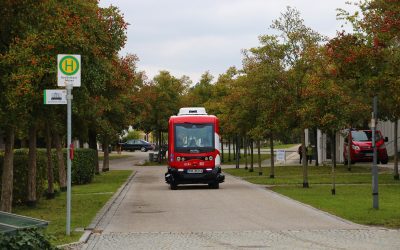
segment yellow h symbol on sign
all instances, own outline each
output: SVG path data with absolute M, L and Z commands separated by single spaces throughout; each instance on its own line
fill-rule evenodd
M 75 67 L 74 66 L 74 60 L 70 59 L 66 59 L 65 62 L 65 71 L 68 72 L 73 72 Z

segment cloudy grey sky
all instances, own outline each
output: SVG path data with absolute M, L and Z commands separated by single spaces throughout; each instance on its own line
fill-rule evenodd
M 352 7 L 345 4 L 345 0 L 196 0 L 100 0 L 100 6 L 106 6 L 113 5 L 119 7 L 129 25 L 128 30 L 128 42 L 120 54 L 133 53 L 140 57 L 139 69 L 145 71 L 149 78 L 153 78 L 161 70 L 167 70 L 177 78 L 187 74 L 195 84 L 200 78 L 201 74 L 208 70 L 216 78 L 231 66 L 241 68 L 242 50 L 258 46 L 258 35 L 269 34 L 273 32 L 269 27 L 273 20 L 277 19 L 287 6 L 294 7 L 300 11 L 306 25 L 326 36 L 331 37 L 335 36 L 337 30 L 342 30 L 343 21 L 336 20 L 337 8 L 352 10 Z

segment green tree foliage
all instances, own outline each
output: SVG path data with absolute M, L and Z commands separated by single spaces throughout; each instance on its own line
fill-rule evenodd
M 140 139 L 140 132 L 136 130 L 131 130 L 123 137 L 123 141 L 125 141 L 133 139 Z
M 229 108 L 224 101 L 225 97 L 230 93 L 233 92 L 233 86 L 235 82 L 238 75 L 238 70 L 234 67 L 230 67 L 227 71 L 219 76 L 217 81 L 215 84 L 210 86 L 211 90 L 211 98 L 205 103 L 202 106 L 206 107 L 207 112 L 216 116 L 219 117 L 220 127 L 220 135 L 228 137 L 232 131 L 229 127 L 232 121 L 228 118 L 230 117 Z
M 158 147 L 160 148 L 165 140 L 162 136 L 163 132 L 167 132 L 168 128 L 168 123 L 169 117 L 176 114 L 181 106 L 182 101 L 182 97 L 188 87 L 184 84 L 188 82 L 186 77 L 179 79 L 173 76 L 167 71 L 160 71 L 159 74 L 154 77 L 152 82 L 145 84 L 138 93 L 140 97 L 138 99 L 140 100 L 139 104 L 140 108 L 139 114 L 137 118 L 137 127 L 147 133 L 154 131 L 158 140 Z M 159 154 L 159 161 L 161 164 L 161 154 Z
M 200 107 L 204 106 L 205 103 L 211 99 L 212 95 L 212 84 L 213 76 L 207 71 L 203 73 L 199 82 L 189 89 L 188 93 L 184 98 L 183 103 L 184 101 L 184 106 L 193 107 Z
M 56 88 L 56 60 L 57 54 L 81 54 L 83 67 L 82 74 L 82 87 L 74 89 L 73 119 L 74 125 L 74 136 L 86 141 L 89 128 L 93 129 L 106 138 L 116 134 L 128 125 L 128 120 L 133 119 L 128 110 L 132 107 L 132 92 L 136 83 L 135 74 L 137 57 L 133 56 L 119 58 L 118 51 L 125 45 L 127 25 L 117 7 L 100 8 L 96 0 L 75 1 L 72 6 L 69 1 L 39 1 L 20 0 L 16 1 L 1 1 L 0 15 L 4 18 L 0 21 L 2 26 L 7 28 L 0 30 L 0 86 L 2 90 L 0 94 L 0 112 L 1 128 L 5 135 L 11 137 L 5 141 L 9 142 L 5 156 L 5 173 L 9 174 L 6 179 L 12 179 L 12 144 L 14 132 L 18 127 L 17 134 L 28 134 L 20 131 L 27 130 L 27 125 L 36 123 L 45 119 L 54 126 L 51 130 L 58 134 L 64 130 L 65 108 L 59 107 L 43 107 L 41 94 L 44 89 Z M 10 211 L 9 202 L 11 194 L 1 201 L 7 203 L 5 210 Z M 45 129 L 39 125 L 40 130 Z M 6 181 L 1 183 L 6 186 Z
M 182 96 L 186 91 L 188 80 L 186 76 L 179 79 L 173 76 L 167 71 L 160 71 L 159 74 L 154 77 L 153 81 L 144 84 L 137 93 L 136 98 L 139 109 L 139 113 L 135 120 L 136 124 L 135 127 L 142 130 L 147 133 L 155 131 L 159 138 L 162 132 L 166 132 L 168 129 L 168 120 L 171 115 L 176 115 L 182 103 Z

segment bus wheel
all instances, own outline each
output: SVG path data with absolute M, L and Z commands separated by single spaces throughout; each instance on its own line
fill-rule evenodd
M 214 183 L 210 183 L 208 184 L 209 188 L 214 189 L 219 189 L 219 183 L 217 182 L 212 182 Z
M 170 182 L 170 189 L 173 190 L 177 190 L 178 189 L 178 185 L 176 183 L 172 182 L 171 184 Z

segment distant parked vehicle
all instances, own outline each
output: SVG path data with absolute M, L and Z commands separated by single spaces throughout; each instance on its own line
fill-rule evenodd
M 148 142 L 144 140 L 138 139 L 134 139 L 132 140 L 128 140 L 127 142 L 121 143 L 119 144 L 121 148 L 121 150 L 130 151 L 132 151 L 139 150 L 143 152 L 147 152 L 149 150 L 154 150 L 155 148 L 154 144 Z
M 373 158 L 372 137 L 372 130 L 352 130 L 350 135 L 351 139 L 350 158 L 352 165 L 356 162 L 372 162 Z M 378 161 L 383 164 L 388 164 L 388 156 L 385 144 L 388 140 L 388 138 L 382 136 L 381 132 L 377 130 L 376 133 L 376 142 Z M 348 139 L 346 136 L 343 153 L 345 164 L 348 160 L 347 153 Z

